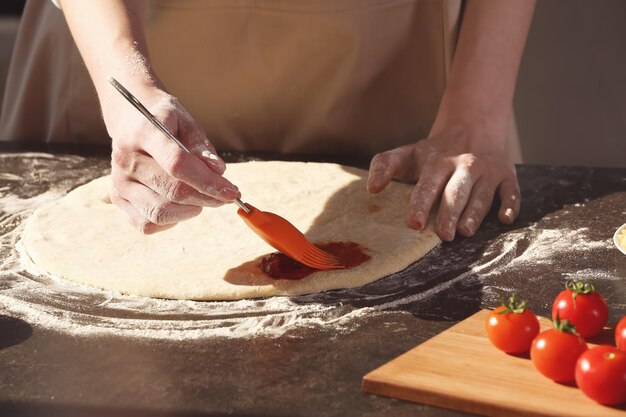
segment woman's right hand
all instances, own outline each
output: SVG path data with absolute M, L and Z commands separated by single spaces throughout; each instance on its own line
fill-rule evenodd
M 145 234 L 163 230 L 199 214 L 203 207 L 214 207 L 231 202 L 240 196 L 238 188 L 222 177 L 225 165 L 200 127 L 176 98 L 167 93 L 155 73 L 150 62 L 145 30 L 147 15 L 147 0 L 107 0 L 61 0 L 61 6 L 70 30 L 97 90 L 107 131 L 112 139 L 112 187 L 110 191 L 111 200 L 127 214 L 132 223 Z M 153 113 L 192 153 L 188 153 L 158 130 L 123 98 L 108 81 L 109 76 L 115 77 Z
M 222 176 L 226 167 L 223 161 L 215 155 L 215 149 L 202 130 L 176 98 L 167 93 L 155 73 L 149 60 L 148 45 L 145 34 L 145 23 L 147 19 L 147 0 L 61 0 L 61 6 L 70 30 L 96 88 L 107 130 L 113 141 L 111 201 L 123 210 L 135 226 L 144 233 L 152 233 L 171 227 L 181 221 L 198 215 L 204 207 L 215 207 L 231 202 L 240 195 L 236 187 Z M 125 100 L 108 81 L 109 76 L 115 77 L 155 115 L 192 153 L 187 153 L 158 130 Z
M 108 92 L 100 96 L 105 123 L 112 140 L 112 186 L 110 192 L 111 201 L 126 213 L 132 224 L 145 234 L 151 234 L 172 227 L 178 222 L 194 217 L 200 213 L 203 207 L 217 207 L 241 197 L 237 187 L 224 178 L 225 162 L 216 155 L 216 151 L 200 127 L 176 98 L 156 86 L 126 85 L 130 92 L 138 98 L 159 121 L 190 150 L 191 154 L 182 149 L 151 124 L 147 119 L 136 110 L 111 86 Z

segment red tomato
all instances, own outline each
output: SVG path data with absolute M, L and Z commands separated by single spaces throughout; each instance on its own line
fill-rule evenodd
M 626 316 L 624 316 L 619 322 L 616 328 L 615 333 L 615 341 L 617 348 L 623 351 L 626 351 Z
M 539 324 L 537 316 L 525 307 L 525 302 L 516 300 L 515 296 L 512 296 L 506 305 L 502 305 L 490 312 L 486 321 L 485 325 L 488 337 L 492 344 L 497 348 L 507 353 L 520 353 L 529 351 L 533 339 L 539 332 Z
M 621 351 L 612 346 L 602 345 L 591 349 L 583 353 L 577 361 L 575 377 L 578 386 L 583 392 L 586 395 L 600 404 L 609 405 L 614 405 L 626 402 L 626 352 Z
M 558 317 L 562 320 L 567 320 L 575 326 L 577 332 L 581 337 L 586 338 L 591 337 L 599 333 L 605 325 L 608 319 L 608 306 L 603 296 L 595 290 L 594 286 L 590 283 L 584 283 L 580 281 L 566 284 L 566 289 L 559 294 L 554 301 L 552 309 L 552 319 L 554 320 Z
M 561 321 L 557 319 L 554 323 L 555 328 L 544 331 L 533 340 L 530 352 L 531 359 L 536 369 L 545 376 L 557 382 L 566 382 L 574 380 L 575 376 L 576 363 L 580 355 L 587 350 L 587 346 L 584 340 L 574 332 L 576 331 L 567 320 Z

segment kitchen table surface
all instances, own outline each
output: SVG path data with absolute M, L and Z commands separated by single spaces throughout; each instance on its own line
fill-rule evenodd
M 611 325 L 626 313 L 626 257 L 612 245 L 613 232 L 626 221 L 626 168 L 604 169 L 521 165 L 517 170 L 523 197 L 521 215 L 513 226 L 500 225 L 493 209 L 476 236 L 442 244 L 421 260 L 401 272 L 361 288 L 292 298 L 279 304 L 295 306 L 292 312 L 259 308 L 273 301 L 256 301 L 254 312 L 234 303 L 168 302 L 176 307 L 167 314 L 152 301 L 91 289 L 75 289 L 69 284 L 22 269 L 16 247 L 23 222 L 35 207 L 109 171 L 109 157 L 106 149 L 7 143 L 0 145 L 0 263 L 0 416 L 277 416 L 461 416 L 465 413 L 363 394 L 360 390 L 362 376 L 483 308 L 496 307 L 499 297 L 514 292 L 525 298 L 536 313 L 548 316 L 552 300 L 568 279 L 592 280 L 609 301 Z M 227 162 L 268 157 L 272 155 L 224 155 Z M 247 329 L 246 324 L 263 322 L 265 316 L 272 331 Z M 364 167 L 367 160 L 341 157 L 335 161 Z

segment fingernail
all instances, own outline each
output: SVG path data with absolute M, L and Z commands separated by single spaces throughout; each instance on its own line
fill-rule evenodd
M 474 234 L 476 230 L 475 223 L 476 225 L 476 221 L 475 219 L 470 217 L 471 218 L 467 218 L 461 227 L 463 229 L 464 233 L 470 236 Z
M 202 152 L 202 155 L 210 160 L 217 161 L 220 159 L 217 155 L 209 150 L 206 150 Z
M 504 215 L 508 221 L 512 223 L 514 220 L 514 213 L 512 208 L 507 208 L 504 213 Z
M 442 227 L 441 231 L 444 236 L 445 240 L 446 240 L 450 241 L 454 239 L 454 234 L 455 236 L 454 229 L 454 224 L 451 220 Z
M 369 191 L 373 191 L 378 190 L 381 188 L 382 178 L 381 180 L 381 175 L 373 174 L 367 184 L 367 188 Z
M 424 213 L 422 211 L 418 211 L 413 213 L 412 218 L 413 225 L 419 230 L 423 230 L 424 229 L 425 217 Z
M 225 199 L 223 200 L 231 201 L 239 197 L 239 192 L 231 188 L 223 188 L 219 193 L 220 198 Z
M 207 162 L 213 167 L 216 168 L 219 173 L 222 174 L 225 172 L 225 164 L 221 158 L 214 153 L 209 150 L 205 150 L 201 152 L 201 156 L 205 158 L 206 158 Z

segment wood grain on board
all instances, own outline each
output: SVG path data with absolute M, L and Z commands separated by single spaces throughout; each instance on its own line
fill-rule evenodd
M 505 354 L 491 345 L 485 333 L 485 321 L 489 311 L 482 310 L 472 316 L 368 374 L 363 379 L 362 391 L 370 393 L 493 417 L 539 416 L 572 417 L 626 417 L 626 408 L 622 406 L 618 408 L 602 406 L 585 396 L 575 385 L 558 384 L 544 377 L 535 370 L 529 358 Z M 551 326 L 548 319 L 540 318 L 542 330 Z

